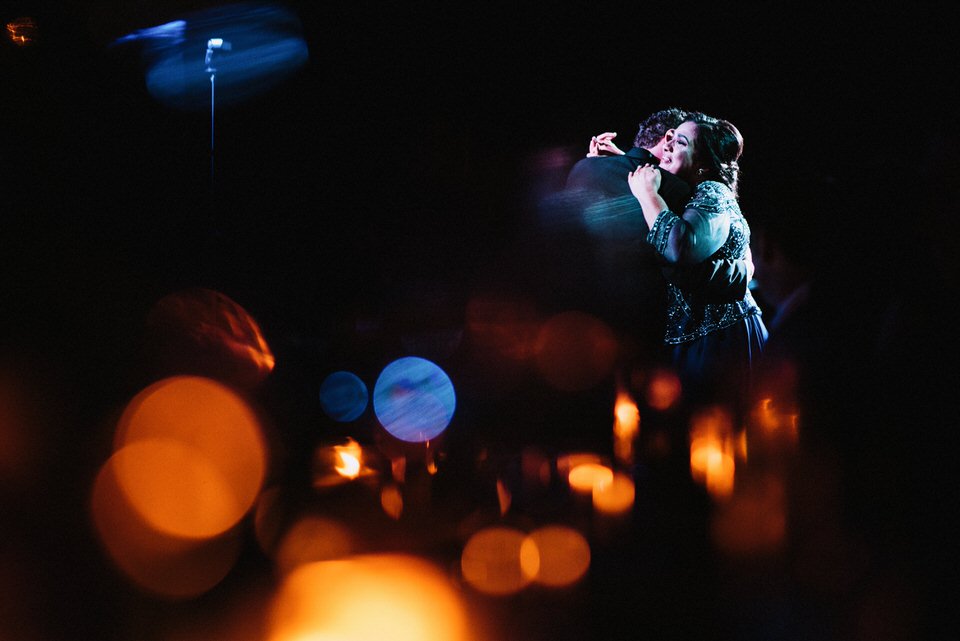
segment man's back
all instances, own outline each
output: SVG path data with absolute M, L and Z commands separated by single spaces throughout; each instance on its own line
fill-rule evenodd
M 567 180 L 567 189 L 583 189 L 595 192 L 604 197 L 629 197 L 635 201 L 636 209 L 643 221 L 642 211 L 631 193 L 627 179 L 627 175 L 641 165 L 649 163 L 655 164 L 659 162 L 655 156 L 645 149 L 635 147 L 622 155 L 589 157 L 579 160 L 571 170 Z M 679 214 L 691 195 L 691 190 L 685 182 L 669 172 L 662 172 L 661 186 L 659 192 L 671 210 Z

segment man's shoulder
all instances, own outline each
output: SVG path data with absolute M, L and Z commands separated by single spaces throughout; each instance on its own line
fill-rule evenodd
M 618 183 L 621 178 L 625 186 L 627 174 L 638 166 L 638 162 L 634 157 L 626 155 L 618 155 L 614 156 L 602 156 L 582 158 L 574 164 L 568 175 L 567 185 L 571 187 L 597 187 L 597 180 L 607 179 L 603 183 L 615 178 Z

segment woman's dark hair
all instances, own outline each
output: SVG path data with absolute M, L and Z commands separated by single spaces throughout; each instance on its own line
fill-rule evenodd
M 677 108 L 668 108 L 653 113 L 638 125 L 638 130 L 634 142 L 634 147 L 649 148 L 654 147 L 664 135 L 668 129 L 676 128 L 679 124 L 688 118 L 688 112 Z
M 698 126 L 697 146 L 695 160 L 701 163 L 708 179 L 717 181 L 727 185 L 736 195 L 740 171 L 738 161 L 743 149 L 743 138 L 738 129 L 729 121 L 712 117 L 696 111 L 685 120 L 693 122 Z

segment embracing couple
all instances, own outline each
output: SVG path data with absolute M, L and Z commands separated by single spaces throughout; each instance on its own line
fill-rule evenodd
M 685 397 L 697 404 L 725 403 L 742 412 L 749 401 L 750 377 L 768 335 L 760 311 L 748 287 L 753 271 L 750 249 L 750 230 L 738 204 L 739 159 L 743 149 L 743 137 L 731 122 L 698 112 L 668 109 L 654 113 L 641 123 L 632 149 L 624 153 L 613 143 L 614 133 L 605 133 L 590 139 L 588 155 L 571 169 L 566 188 L 586 190 L 602 198 L 627 198 L 640 209 L 646 232 L 645 239 L 654 252 L 667 289 L 667 306 L 663 339 L 682 383 Z

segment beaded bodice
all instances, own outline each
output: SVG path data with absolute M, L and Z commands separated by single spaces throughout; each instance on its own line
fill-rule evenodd
M 668 305 L 665 344 L 677 344 L 694 340 L 714 331 L 727 327 L 752 314 L 760 314 L 760 309 L 748 289 L 741 300 L 728 303 L 707 303 L 698 300 L 697 292 L 680 288 L 671 283 L 667 283 Z M 746 255 L 750 240 L 750 230 L 732 191 L 723 184 L 711 180 L 699 184 L 687 208 L 696 208 L 705 219 L 729 218 L 729 232 L 723 243 L 709 259 L 743 259 Z M 665 210 L 660 213 L 648 235 L 648 240 L 660 255 L 664 256 L 668 243 L 677 243 L 677 234 L 691 233 L 684 220 L 669 210 Z

